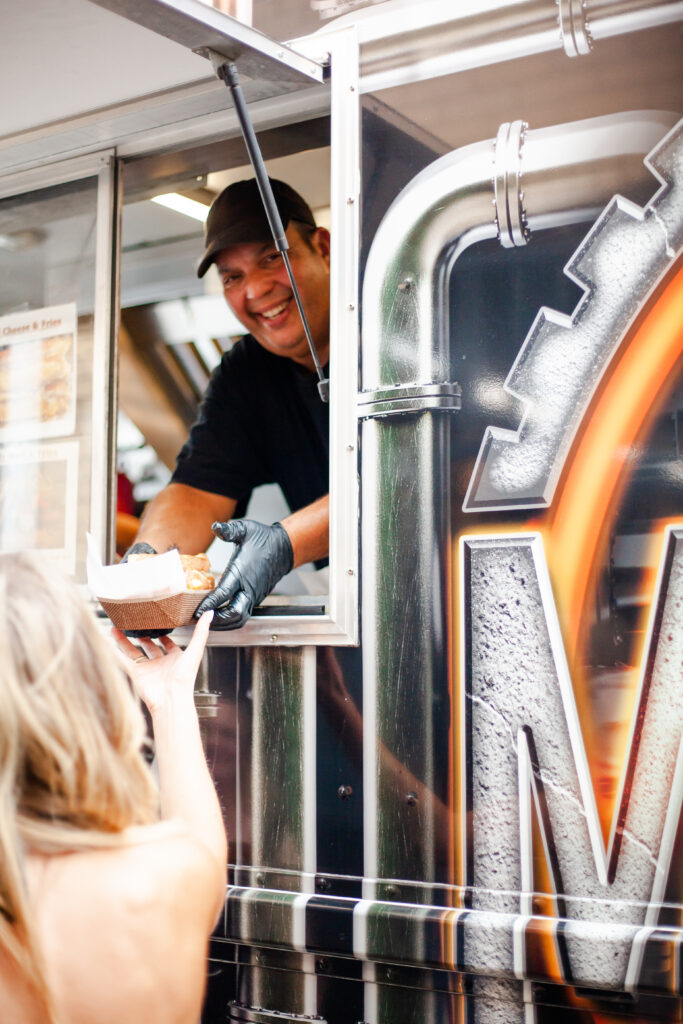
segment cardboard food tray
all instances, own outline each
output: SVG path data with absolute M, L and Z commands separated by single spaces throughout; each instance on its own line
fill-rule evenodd
M 199 604 L 212 590 L 189 590 L 163 598 L 155 599 L 144 598 L 121 600 L 99 599 L 102 607 L 114 625 L 121 630 L 169 629 L 189 625 L 193 622 L 193 614 Z

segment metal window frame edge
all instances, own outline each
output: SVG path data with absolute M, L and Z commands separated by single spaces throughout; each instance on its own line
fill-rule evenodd
M 90 502 L 89 528 L 101 550 L 111 557 L 113 553 L 113 512 L 106 497 L 112 490 L 115 459 L 115 439 L 110 428 L 114 414 L 115 381 L 114 358 L 118 313 L 114 299 L 117 294 L 118 261 L 116 257 L 118 203 L 116 195 L 117 183 L 115 149 L 106 149 L 96 153 L 57 162 L 22 173 L 14 173 L 0 178 L 0 199 L 23 195 L 71 182 L 97 178 L 96 213 L 95 265 L 93 304 L 92 400 L 91 417 Z M 94 401 L 95 394 L 105 401 Z
M 108 147 L 91 153 L 72 156 L 65 159 L 47 163 L 28 169 L 12 169 L 4 175 L 0 170 L 0 200 L 83 179 L 96 176 L 107 170 L 115 152 L 114 148 Z
M 148 94 L 116 105 L 87 112 L 0 139 L 0 183 L 18 174 L 40 176 L 49 164 L 61 165 L 68 160 L 92 158 L 106 149 L 115 148 L 121 158 L 131 158 L 195 144 L 206 144 L 237 135 L 240 128 L 227 91 L 216 77 L 161 93 Z M 329 111 L 329 88 L 326 84 L 250 102 L 249 108 L 256 131 L 280 126 L 296 119 L 303 121 L 317 117 Z M 159 123 L 150 125 L 150 111 L 155 111 Z M 193 113 L 189 115 L 183 108 L 188 103 L 193 104 Z M 213 109 L 218 96 L 220 100 L 219 110 Z M 96 131 L 97 139 L 89 134 Z M 320 43 L 315 52 L 320 53 Z
M 358 540 L 359 520 L 358 424 L 355 407 L 358 384 L 359 334 L 360 146 L 359 53 L 357 31 L 352 27 L 339 30 L 333 41 L 331 112 L 331 217 L 332 239 L 331 319 L 330 492 L 336 498 L 330 509 L 330 613 L 353 644 L 358 642 L 359 606 L 358 580 L 359 546 Z
M 117 444 L 118 382 L 116 373 L 120 316 L 120 252 L 122 199 L 119 166 L 115 153 L 111 152 L 98 177 L 92 382 L 90 531 L 106 563 L 112 562 L 115 554 L 115 475 Z M 94 397 L 102 395 L 105 399 L 103 407 Z

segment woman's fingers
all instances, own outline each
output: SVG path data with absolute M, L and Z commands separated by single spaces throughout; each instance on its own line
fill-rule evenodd
M 134 658 L 140 655 L 140 649 L 132 643 L 121 631 L 114 627 L 111 631 L 111 636 L 120 652 L 130 658 Z
M 116 649 L 114 653 L 117 662 L 122 670 L 128 674 L 130 671 L 132 661 L 130 656 L 126 654 L 121 650 Z
M 143 651 L 151 661 L 163 657 L 164 653 L 160 648 L 155 641 L 147 637 L 138 638 L 138 642 Z
M 198 667 L 207 641 L 210 625 L 214 615 L 214 610 L 209 610 L 201 615 L 196 625 L 189 643 L 186 649 L 186 654 L 192 663 Z
M 121 663 L 140 661 L 143 656 L 151 661 L 160 659 L 175 652 L 182 654 L 181 648 L 168 636 L 163 636 L 155 640 L 148 637 L 138 637 L 134 645 L 119 629 L 112 628 L 111 635 L 118 649 L 117 654 Z M 214 614 L 212 610 L 203 614 L 197 623 L 185 652 L 189 661 L 198 667 L 207 641 L 210 624 Z

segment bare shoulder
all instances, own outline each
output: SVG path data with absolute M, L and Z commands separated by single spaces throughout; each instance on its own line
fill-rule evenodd
M 174 913 L 189 913 L 199 920 L 204 915 L 209 933 L 213 928 L 217 912 L 225 900 L 226 876 L 226 864 L 220 864 L 214 854 L 198 839 L 185 833 L 161 839 L 151 845 L 130 848 L 141 858 L 146 857 L 147 867 L 155 876 L 153 883 L 161 898 L 170 889 L 172 893 L 171 903 Z
M 103 1024 L 119 1021 L 154 1023 L 172 1008 L 179 1013 L 166 1019 L 196 1021 L 203 990 L 208 939 L 225 896 L 225 872 L 208 849 L 181 829 L 152 828 L 137 830 L 126 845 L 51 857 L 33 873 L 32 900 L 51 978 L 60 1004 L 67 1011 L 78 999 L 82 1005 L 96 1005 L 106 991 L 108 1014 Z M 117 976 L 127 979 L 124 987 L 111 983 Z M 87 972 L 82 971 L 84 961 L 90 965 Z
M 174 923 L 183 924 L 183 917 L 191 917 L 194 927 L 210 930 L 225 893 L 225 865 L 219 865 L 209 849 L 179 826 L 171 829 L 151 826 L 131 831 L 130 841 L 121 846 L 78 852 L 51 858 L 43 873 L 37 872 L 34 893 L 37 912 L 46 920 L 58 920 L 63 907 L 78 905 L 84 921 L 96 907 L 100 918 L 115 919 L 134 929 L 137 923 L 144 920 L 146 928 L 154 928 L 156 918 L 161 929 Z
M 225 896 L 226 865 L 220 865 L 209 849 L 178 824 L 165 829 L 164 824 L 134 831 L 129 844 L 122 847 L 83 856 L 89 863 L 72 865 L 82 879 L 84 871 L 98 889 L 102 887 L 101 902 L 126 908 L 135 915 L 158 916 L 160 927 L 176 924 L 188 925 L 184 918 L 191 918 L 197 928 L 211 931 L 219 908 Z

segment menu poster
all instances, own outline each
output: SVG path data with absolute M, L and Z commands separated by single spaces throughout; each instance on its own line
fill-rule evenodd
M 71 434 L 75 431 L 76 409 L 76 337 L 77 319 L 75 302 L 61 305 L 19 312 L 0 317 L 0 443 L 12 440 L 34 440 Z
M 74 575 L 76 568 L 78 463 L 79 442 L 73 440 L 46 444 L 0 447 L 0 552 L 10 552 L 28 550 L 38 550 L 53 557 L 63 572 Z

